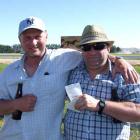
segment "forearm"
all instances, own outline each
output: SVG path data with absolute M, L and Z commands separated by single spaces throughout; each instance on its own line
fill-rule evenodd
M 136 104 L 132 102 L 121 102 L 109 101 L 105 101 L 105 103 L 103 103 L 104 101 L 101 102 L 101 99 L 100 101 L 89 95 L 85 94 L 81 95 L 83 96 L 80 96 L 75 105 L 75 107 L 76 109 L 81 111 L 86 109 L 92 111 L 98 112 L 99 114 L 103 113 L 107 115 L 122 121 L 127 122 L 136 122 L 140 121 L 140 104 Z
M 0 100 L 0 115 L 10 114 L 11 113 L 15 111 L 16 110 L 15 107 L 15 100 Z
M 112 74 L 113 78 L 115 78 L 115 74 L 119 72 L 120 73 L 122 74 L 123 78 L 124 78 L 126 83 L 138 83 L 139 81 L 139 75 L 136 71 L 126 60 L 122 59 L 119 58 L 121 57 L 111 55 L 109 54 L 108 56 L 109 60 L 115 64 L 114 69 L 113 67 Z
M 106 103 L 103 113 L 104 113 L 113 117 L 119 120 L 126 122 L 128 121 L 129 122 L 136 122 L 140 121 L 140 106 L 139 104 L 135 104 L 131 102 L 120 102 L 106 101 Z

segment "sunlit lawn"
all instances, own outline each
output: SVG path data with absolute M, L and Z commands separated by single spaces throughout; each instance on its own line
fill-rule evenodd
M 3 123 L 2 119 L 0 119 L 0 129 Z
M 134 67 L 139 74 L 140 74 L 140 66 L 134 66 Z
M 140 130 L 135 128 L 136 129 L 131 129 L 131 135 L 130 140 L 140 140 Z
M 8 65 L 6 64 L 4 64 L 0 63 L 0 72 L 4 70 L 3 69 Z
M 140 53 L 134 54 L 126 54 L 122 53 L 124 54 L 120 53 L 111 53 L 112 55 L 123 56 L 140 56 Z

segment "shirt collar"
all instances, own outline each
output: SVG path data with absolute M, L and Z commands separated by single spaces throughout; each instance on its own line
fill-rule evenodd
M 86 78 L 88 74 L 85 63 L 83 60 L 78 67 L 78 68 L 85 77 Z M 106 75 L 109 79 L 110 75 L 112 78 L 112 72 L 113 66 L 110 60 L 108 58 L 108 72 L 103 74 Z M 101 75 L 100 73 L 98 76 L 97 74 L 97 78 Z
M 16 61 L 13 65 L 14 68 L 16 69 L 20 67 L 23 67 L 24 63 L 24 62 L 26 55 L 24 54 L 21 58 L 21 59 Z M 46 48 L 45 53 L 42 59 L 43 60 L 41 60 L 39 65 L 45 61 L 45 60 L 48 55 L 47 54 L 48 50 Z

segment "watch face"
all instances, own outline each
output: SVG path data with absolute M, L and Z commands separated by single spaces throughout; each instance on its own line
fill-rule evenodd
M 100 106 L 104 107 L 103 106 L 106 104 L 104 102 L 100 102 Z
M 105 101 L 101 99 L 99 102 L 99 109 L 98 113 L 101 114 L 102 114 L 103 110 L 105 106 Z
M 103 101 L 101 101 L 100 104 L 101 107 L 104 107 L 105 106 L 105 102 Z

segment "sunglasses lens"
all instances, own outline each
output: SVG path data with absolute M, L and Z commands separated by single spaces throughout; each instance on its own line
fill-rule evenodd
M 85 45 L 81 47 L 82 50 L 86 52 L 91 50 L 92 46 L 88 45 Z
M 97 44 L 94 46 L 94 50 L 102 50 L 106 48 L 107 44 Z
M 90 45 L 88 44 L 81 46 L 82 51 L 88 52 L 86 51 L 91 51 L 92 47 L 94 50 L 102 50 L 106 48 L 107 46 L 107 44 L 105 43 L 95 43 L 97 44 Z

